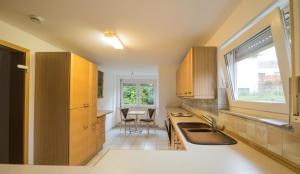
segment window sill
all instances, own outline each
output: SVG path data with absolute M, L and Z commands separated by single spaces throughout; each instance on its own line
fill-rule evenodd
M 228 110 L 220 110 L 217 112 L 221 113 L 230 114 L 230 115 L 240 117 L 246 119 L 263 123 L 274 126 L 282 128 L 289 128 L 289 124 L 287 120 L 271 118 L 254 116 L 252 115 L 245 114 L 237 112 L 233 112 Z

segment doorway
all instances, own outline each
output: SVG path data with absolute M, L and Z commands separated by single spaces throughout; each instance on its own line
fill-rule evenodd
M 28 50 L 0 40 L 0 97 L 0 144 L 0 163 L 5 164 L 23 164 L 27 163 L 27 158 L 28 126 L 28 74 L 27 70 L 28 62 Z

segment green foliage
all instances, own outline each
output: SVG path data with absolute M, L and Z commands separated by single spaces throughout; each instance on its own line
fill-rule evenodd
M 140 104 L 143 105 L 153 105 L 154 103 L 154 88 L 152 85 L 146 84 L 141 84 L 140 89 Z M 127 84 L 125 85 L 123 85 L 123 90 L 122 88 L 123 96 L 123 104 L 126 105 L 136 105 L 137 103 L 137 90 L 135 85 Z
M 141 86 L 141 104 L 144 105 L 153 105 L 154 103 L 154 97 L 153 99 L 154 93 L 153 86 L 148 85 L 144 84 L 142 85 Z
M 123 86 L 123 104 L 128 105 L 132 105 L 136 104 L 136 87 L 134 86 L 127 85 L 129 86 Z

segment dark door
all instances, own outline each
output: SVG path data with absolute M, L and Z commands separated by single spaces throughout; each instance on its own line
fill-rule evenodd
M 25 53 L 12 49 L 0 45 L 0 141 L 0 163 L 17 164 L 23 164 L 24 155 L 23 142 L 24 136 L 24 115 L 25 75 L 25 70 L 17 68 L 17 65 L 25 65 Z

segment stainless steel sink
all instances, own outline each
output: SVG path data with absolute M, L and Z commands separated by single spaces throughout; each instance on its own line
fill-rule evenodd
M 213 132 L 213 130 L 212 129 L 204 128 L 196 128 L 194 129 L 187 129 L 188 132 Z
M 210 127 L 209 125 L 205 123 L 195 122 L 180 122 L 182 123 L 178 123 L 176 124 L 180 127 L 178 128 L 210 128 Z
M 195 144 L 204 145 L 232 145 L 238 143 L 235 140 L 222 132 L 218 130 L 213 129 L 207 124 L 203 123 L 183 122 L 184 123 L 179 123 L 177 124 L 183 134 L 188 142 Z

